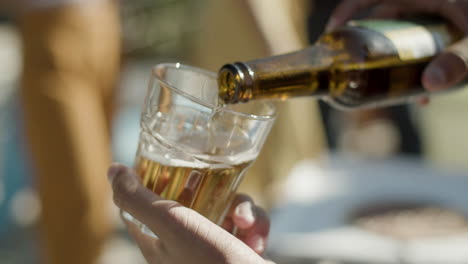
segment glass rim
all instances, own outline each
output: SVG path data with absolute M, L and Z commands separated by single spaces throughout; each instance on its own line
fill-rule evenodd
M 265 121 L 274 120 L 277 115 L 277 110 L 275 106 L 270 102 L 257 102 L 255 103 L 266 105 L 272 110 L 272 114 L 262 115 L 258 115 L 245 113 L 222 107 L 204 101 L 190 94 L 185 92 L 163 80 L 161 78 L 157 73 L 157 68 L 162 67 L 179 69 L 184 70 L 188 70 L 200 73 L 205 75 L 216 80 L 217 76 L 215 72 L 212 72 L 207 70 L 184 64 L 176 62 L 178 63 L 161 63 L 157 64 L 152 67 L 152 75 L 159 81 L 165 84 L 169 88 L 178 94 L 196 103 L 217 111 L 231 113 L 231 114 L 248 118 L 255 120 L 260 120 Z

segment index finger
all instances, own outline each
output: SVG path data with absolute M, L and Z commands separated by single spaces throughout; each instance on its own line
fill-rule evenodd
M 415 3 L 415 0 L 347 0 L 349 1 L 344 0 L 336 7 L 332 14 L 328 25 L 326 30 L 330 30 L 343 25 L 353 17 L 357 13 L 364 10 L 372 7 L 378 4 L 385 4 L 383 3 L 405 5 L 405 7 L 412 9 L 412 11 L 417 11 L 427 13 L 435 13 L 439 12 L 444 1 L 436 0 L 424 0 L 424 3 Z M 450 16 L 446 17 L 448 19 L 452 19 Z
M 127 212 L 144 224 L 160 238 L 163 240 L 177 229 L 172 216 L 169 212 L 172 208 L 182 206 L 175 201 L 165 200 L 160 197 L 146 188 L 138 181 L 137 176 L 134 171 L 129 169 L 122 165 L 115 164 L 108 170 L 108 177 L 113 189 L 114 202 L 118 207 Z

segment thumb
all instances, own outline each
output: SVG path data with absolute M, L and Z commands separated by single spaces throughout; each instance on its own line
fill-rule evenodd
M 466 78 L 468 71 L 468 37 L 467 37 L 450 47 L 444 52 L 435 58 L 426 69 L 423 75 L 422 80 L 424 87 L 430 91 L 440 91 L 451 87 L 457 84 L 465 78 Z

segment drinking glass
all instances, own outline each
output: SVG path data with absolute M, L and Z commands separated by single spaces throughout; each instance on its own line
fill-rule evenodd
M 218 87 L 215 73 L 177 63 L 175 64 L 159 64 L 153 67 L 148 90 L 140 121 L 141 129 L 134 167 L 144 186 L 163 198 L 177 201 L 181 204 L 198 212 L 218 225 L 222 223 L 244 174 L 257 157 L 275 120 L 275 109 L 272 104 L 264 102 L 230 105 L 223 105 L 218 96 Z M 143 232 L 153 235 L 150 230 L 127 213 L 122 211 L 124 217 L 138 225 Z

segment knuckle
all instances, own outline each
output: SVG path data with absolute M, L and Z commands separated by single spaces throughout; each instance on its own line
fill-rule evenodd
M 212 229 L 206 227 L 203 223 L 198 222 L 194 225 L 194 229 L 193 230 L 195 235 L 196 235 L 201 238 L 202 241 L 208 241 L 211 239 L 212 233 Z M 214 237 L 216 237 L 215 235 Z

